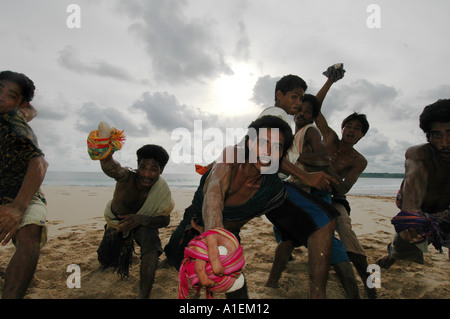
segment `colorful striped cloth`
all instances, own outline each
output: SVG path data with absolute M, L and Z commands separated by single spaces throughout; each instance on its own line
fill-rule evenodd
M 214 287 L 209 288 L 205 287 L 206 291 L 206 295 L 208 299 L 212 299 L 213 293 L 224 293 L 231 289 L 236 280 L 240 275 L 245 263 L 242 247 L 235 236 L 230 232 L 221 228 L 217 228 L 206 232 L 190 241 L 184 252 L 184 259 L 180 268 L 179 275 L 179 299 L 187 299 L 189 293 L 190 287 L 195 288 L 198 294 L 202 287 L 196 274 L 195 269 L 195 263 L 196 259 L 202 259 L 207 261 L 206 270 L 208 277 L 216 283 Z M 209 262 L 208 253 L 208 249 L 206 244 L 202 239 L 212 234 L 219 234 L 228 238 L 234 243 L 236 250 L 229 254 L 220 256 L 221 261 L 224 268 L 224 276 L 220 277 L 215 275 Z
M 102 138 L 98 137 L 98 130 L 91 131 L 87 139 L 88 153 L 92 160 L 101 160 L 107 157 L 112 152 L 117 151 L 121 149 L 123 145 L 125 140 L 125 136 L 124 131 L 117 130 L 116 128 L 112 128 L 110 137 L 106 138 Z
M 414 228 L 417 232 L 424 236 L 424 238 L 421 242 L 427 240 L 432 243 L 435 248 L 441 252 L 442 252 L 442 246 L 443 240 L 441 236 L 439 231 L 439 227 L 438 223 L 427 214 L 420 212 L 416 213 L 406 212 L 400 211 L 396 216 L 392 218 L 391 222 L 394 226 L 396 232 L 399 233 L 410 228 Z

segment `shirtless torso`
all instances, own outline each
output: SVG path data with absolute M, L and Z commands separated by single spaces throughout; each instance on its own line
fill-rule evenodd
M 223 207 L 234 207 L 242 205 L 252 199 L 258 191 L 264 177 L 261 173 L 259 167 L 262 163 L 249 163 L 248 161 L 241 163 L 234 161 L 227 163 L 225 160 L 221 163 L 216 163 L 212 169 L 204 184 L 204 199 L 203 208 L 208 207 L 208 214 L 203 216 L 206 230 L 217 227 L 224 227 L 222 216 Z M 231 148 L 224 151 L 223 159 L 227 158 L 226 153 L 231 151 Z M 237 223 L 241 226 L 246 222 L 241 221 Z M 234 147 L 234 154 L 237 154 L 236 149 Z
M 324 141 L 331 159 L 331 165 L 329 169 L 329 174 L 339 180 L 339 184 L 335 185 L 335 189 L 341 194 L 346 194 L 356 182 L 361 174 L 367 166 L 367 161 L 364 156 L 357 151 L 354 146 L 363 135 L 361 131 L 361 123 L 357 120 L 353 120 L 345 125 L 342 131 L 342 137 L 340 140 L 337 135 L 333 130 L 328 134 L 324 134 Z
M 131 214 L 136 214 L 143 205 L 148 195 L 149 191 L 147 190 L 139 190 L 137 183 L 137 173 L 129 170 L 128 177 L 122 181 L 116 183 L 112 204 L 113 211 L 121 214 L 122 215 Z
M 119 227 L 119 231 L 128 231 L 140 225 L 146 225 L 158 228 L 167 226 L 170 220 L 169 216 L 162 216 L 152 217 L 136 214 L 143 205 L 152 187 L 158 179 L 162 171 L 158 163 L 155 159 L 144 159 L 140 162 L 136 171 L 133 171 L 128 168 L 121 166 L 111 155 L 105 159 L 100 161 L 102 169 L 106 175 L 116 180 L 116 185 L 112 202 L 112 210 L 115 215 L 120 218 Z
M 402 210 L 407 211 L 422 211 L 431 214 L 449 209 L 450 201 L 450 180 L 448 177 L 450 173 L 450 162 L 444 161 L 440 158 L 432 145 L 428 143 L 422 145 L 414 146 L 408 149 L 406 153 L 406 172 L 403 190 L 403 194 Z

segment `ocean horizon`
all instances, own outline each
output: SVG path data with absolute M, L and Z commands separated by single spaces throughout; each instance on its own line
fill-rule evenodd
M 43 183 L 44 186 L 79 186 L 102 187 L 114 187 L 115 180 L 107 176 L 102 172 L 62 172 L 48 171 Z M 350 191 L 349 195 L 385 196 L 394 196 L 396 195 L 403 178 L 388 178 L 366 177 L 360 177 Z M 171 188 L 180 188 L 195 189 L 198 187 L 201 176 L 196 173 L 163 173 L 161 176 L 165 179 Z

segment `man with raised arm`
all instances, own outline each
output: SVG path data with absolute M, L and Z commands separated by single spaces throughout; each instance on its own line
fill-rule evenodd
M 319 171 L 326 171 L 330 164 L 330 158 L 325 146 L 322 141 L 322 137 L 319 130 L 313 123 L 320 111 L 320 101 L 314 96 L 310 94 L 305 94 L 303 100 L 294 117 L 296 132 L 293 145 L 289 151 L 289 160 L 308 172 Z M 333 238 L 332 253 L 332 258 L 330 262 L 333 266 L 346 293 L 349 298 L 358 299 L 359 295 L 357 284 L 352 267 L 346 252 L 342 244 L 337 238 Z M 282 272 L 285 268 L 295 247 L 303 243 L 296 243 L 291 240 L 285 240 L 278 229 L 274 227 L 275 236 L 278 243 L 270 275 L 265 285 L 274 288 L 278 287 L 278 283 Z M 290 176 L 287 181 L 299 187 L 306 192 L 310 193 L 331 204 L 331 192 L 313 188 L 306 185 L 294 176 Z M 313 210 L 309 210 L 303 203 L 299 202 L 301 208 L 310 213 L 313 219 L 318 218 L 318 213 Z
M 106 175 L 117 180 L 112 200 L 107 203 L 104 214 L 106 222 L 104 235 L 97 252 L 99 261 L 104 268 L 111 267 L 123 277 L 127 277 L 132 258 L 134 240 L 140 247 L 140 286 L 139 299 L 146 299 L 150 297 L 158 262 L 158 258 L 163 252 L 158 229 L 169 226 L 170 220 L 170 214 L 174 208 L 174 204 L 169 187 L 161 175 L 170 157 L 165 149 L 158 145 L 151 144 L 142 146 L 137 152 L 137 170 L 121 166 L 113 157 L 114 151 L 122 147 L 112 147 L 113 144 L 117 145 L 117 130 L 102 122 L 108 128 L 104 129 L 99 124 L 99 130 L 92 131 L 88 139 L 88 152 L 93 160 L 99 160 L 103 171 Z M 98 135 L 102 135 L 102 130 L 106 130 L 106 135 L 110 134 L 109 141 L 107 138 L 99 139 Z M 96 143 L 105 142 L 106 147 Z
M 336 229 L 343 244 L 350 260 L 354 265 L 364 284 L 368 298 L 376 298 L 376 289 L 367 287 L 367 279 L 369 275 L 367 271 L 368 264 L 365 251 L 352 228 L 350 214 L 350 206 L 345 196 L 356 182 L 361 174 L 365 169 L 367 165 L 367 161 L 364 156 L 355 149 L 355 146 L 361 138 L 365 136 L 369 128 L 369 124 L 365 115 L 354 112 L 343 120 L 341 126 L 341 139 L 338 135 L 328 124 L 321 111 L 315 121 L 316 124 L 322 134 L 324 142 L 331 159 L 331 164 L 327 170 L 327 173 L 334 177 L 339 183 L 333 184 L 332 197 L 333 206 L 341 213 L 337 219 Z M 325 83 L 317 95 L 318 100 L 322 103 L 329 90 L 334 83 L 343 76 L 344 72 L 342 64 L 329 67 L 323 74 L 328 77 Z
M 302 102 L 304 96 L 307 89 L 307 84 L 302 78 L 296 75 L 289 74 L 284 76 L 279 80 L 277 82 L 275 88 L 275 105 L 264 109 L 257 118 L 267 115 L 277 116 L 285 121 L 290 127 L 292 120 L 292 116 L 294 116 Z M 288 157 L 282 157 L 279 175 L 281 178 L 285 178 L 291 175 L 306 185 L 319 189 L 330 189 L 330 183 L 335 180 L 333 179 L 322 171 L 311 171 L 309 172 L 299 167 L 290 161 Z

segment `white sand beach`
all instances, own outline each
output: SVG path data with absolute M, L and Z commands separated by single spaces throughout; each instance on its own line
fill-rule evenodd
M 139 257 L 135 255 L 129 278 L 124 280 L 110 270 L 100 271 L 96 251 L 102 237 L 104 223 L 103 212 L 105 204 L 112 197 L 113 187 L 56 186 L 43 186 L 48 202 L 48 243 L 42 250 L 36 272 L 25 298 L 33 299 L 136 299 L 139 288 Z M 247 279 L 250 299 L 308 299 L 307 250 L 303 247 L 294 250 L 294 260 L 290 261 L 280 280 L 280 288 L 274 289 L 263 287 L 269 274 L 276 246 L 271 225 L 264 217 L 258 217 L 243 227 L 241 234 L 246 262 L 244 272 Z M 450 299 L 450 265 L 447 248 L 442 255 L 430 246 L 423 265 L 399 261 L 387 270 L 381 269 L 381 288 L 377 289 L 379 299 Z M 367 253 L 369 264 L 374 263 L 377 258 L 385 254 L 386 246 L 392 239 L 395 231 L 389 221 L 398 211 L 392 197 L 349 196 L 352 212 L 353 227 Z M 151 299 L 177 299 L 178 272 L 174 268 L 157 270 Z M 176 204 L 169 227 L 160 230 L 160 238 L 164 246 L 181 219 L 185 208 L 190 204 L 193 194 L 192 189 L 172 189 Z M 344 292 L 338 281 L 334 271 L 330 270 L 326 296 L 331 299 L 345 299 Z M 80 267 L 81 275 L 80 288 L 69 288 L 66 281 L 71 273 L 66 268 L 73 263 Z M 14 246 L 10 243 L 6 246 L 0 248 L 0 274 L 6 267 L 14 251 Z M 365 297 L 362 281 L 358 278 L 361 296 Z M 0 277 L 0 292 L 4 280 Z M 225 297 L 217 294 L 218 299 Z

